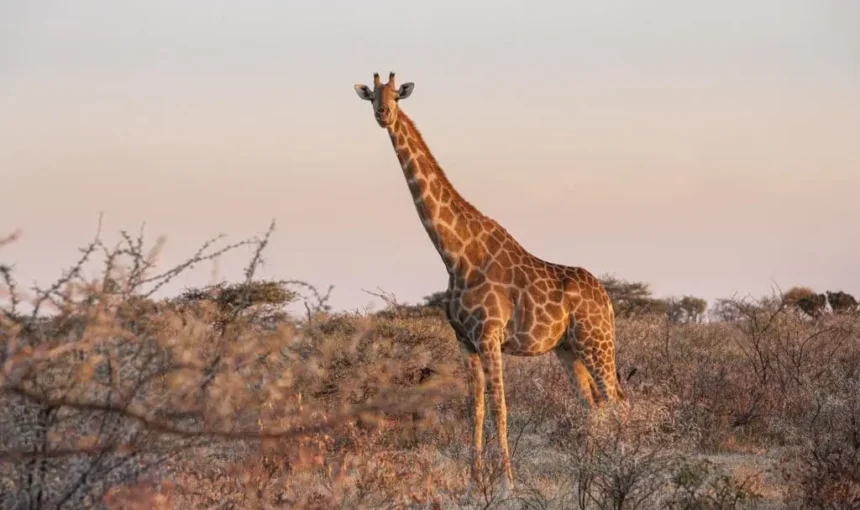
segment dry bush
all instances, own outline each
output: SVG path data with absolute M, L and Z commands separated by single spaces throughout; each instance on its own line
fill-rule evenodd
M 452 380 L 452 372 L 459 369 L 459 363 L 449 363 L 456 354 L 456 345 L 439 319 L 421 320 L 337 314 L 316 318 L 316 326 L 309 335 L 316 350 L 331 353 L 319 368 L 322 372 L 317 386 L 305 388 L 302 394 L 327 410 L 359 409 L 373 402 L 387 402 L 385 409 L 340 422 L 322 434 L 308 437 L 307 441 L 265 441 L 262 453 L 227 451 L 211 455 L 211 471 L 204 473 L 193 469 L 197 462 L 190 459 L 182 470 L 181 489 L 175 489 L 176 500 L 186 503 L 225 504 L 233 508 L 287 506 L 295 508 L 375 508 L 390 502 L 431 501 L 449 486 L 452 478 L 437 449 L 432 447 L 434 431 L 441 426 L 436 414 L 453 400 L 463 399 L 460 379 Z M 434 394 L 447 395 L 448 399 L 434 399 Z
M 682 437 L 669 399 L 661 402 L 636 403 L 626 418 L 610 410 L 588 417 L 580 410 L 571 409 L 551 438 L 558 452 L 564 452 L 552 461 L 551 467 L 530 474 L 525 485 L 526 494 L 518 499 L 524 508 L 630 509 L 647 508 L 740 508 L 758 500 L 748 481 L 739 482 L 704 461 L 692 461 L 684 446 L 691 442 Z M 541 487 L 541 479 L 549 476 L 557 482 L 548 490 Z
M 716 323 L 674 325 L 660 319 L 619 321 L 619 356 L 622 374 L 631 365 L 636 368 L 636 375 L 630 382 L 635 399 L 649 398 L 657 392 L 668 390 L 682 407 L 681 421 L 699 430 L 702 449 L 715 450 L 745 444 L 756 446 L 785 444 L 791 431 L 801 426 L 815 408 L 814 392 L 831 390 L 842 380 L 856 380 L 857 375 L 848 369 L 860 361 L 860 315 L 828 316 L 815 321 L 808 320 L 786 307 L 763 300 L 753 303 L 738 301 L 732 303 L 737 320 Z
M 263 281 L 253 278 L 273 229 L 260 237 L 221 247 L 214 239 L 184 262 L 161 272 L 155 270 L 160 242 L 145 250 L 143 238 L 122 234 L 122 243 L 110 248 L 98 238 L 83 249 L 82 257 L 49 288 L 22 292 L 10 266 L 0 266 L 0 338 L 3 342 L 0 401 L 7 411 L 0 420 L 0 487 L 2 508 L 345 508 L 458 507 L 468 479 L 469 412 L 461 354 L 435 294 L 422 305 L 405 305 L 381 292 L 389 307 L 374 314 L 332 313 L 326 293 L 300 281 Z M 471 508 L 739 508 L 757 504 L 751 481 L 727 475 L 706 458 L 720 452 L 779 452 L 784 458 L 781 476 L 791 488 L 786 499 L 802 507 L 839 508 L 857 499 L 860 434 L 860 316 L 856 313 L 826 314 L 812 319 L 776 299 L 746 300 L 720 300 L 719 323 L 678 323 L 658 314 L 617 319 L 619 373 L 632 407 L 626 420 L 609 411 L 589 417 L 580 406 L 568 377 L 553 355 L 530 358 L 505 357 L 509 434 L 517 492 L 504 502 L 496 494 L 501 478 L 492 412 L 486 413 L 483 479 Z M 187 290 L 174 298 L 156 298 L 157 291 L 184 271 L 243 246 L 252 250 L 244 280 Z M 85 279 L 85 266 L 99 263 L 99 277 Z M 286 305 L 304 302 L 300 317 L 287 313 Z
M 672 494 L 664 503 L 666 508 L 690 510 L 726 510 L 753 506 L 762 498 L 751 487 L 756 475 L 751 475 L 744 480 L 738 481 L 716 469 L 708 460 L 700 460 L 696 462 L 683 461 L 675 470 L 672 479 Z
M 317 476 L 324 484 L 351 477 L 360 452 L 378 447 L 379 428 L 386 420 L 412 416 L 415 410 L 429 408 L 452 387 L 440 383 L 451 370 L 436 362 L 430 380 L 419 386 L 416 379 L 430 362 L 430 354 L 413 352 L 420 338 L 394 338 L 381 334 L 364 320 L 352 321 L 348 330 L 337 333 L 338 318 L 329 318 L 325 295 L 300 282 L 259 282 L 252 277 L 272 229 L 263 237 L 218 248 L 213 240 L 183 263 L 160 273 L 155 271 L 159 244 L 145 252 L 143 238 L 123 234 L 123 243 L 109 249 L 99 237 L 82 250 L 82 258 L 48 289 L 35 289 L 29 300 L 19 289 L 8 266 L 3 267 L 5 302 L 0 327 L 4 347 L 0 399 L 6 412 L 0 423 L 0 478 L 4 508 L 67 508 L 118 505 L 125 493 L 147 493 L 131 489 L 151 475 L 184 480 L 198 473 L 200 456 L 240 472 L 230 483 L 244 483 L 236 508 L 263 501 L 262 479 L 281 473 L 290 479 L 276 490 L 273 501 L 308 500 L 306 487 L 295 484 L 303 476 Z M 242 245 L 255 248 L 244 282 L 188 292 L 175 299 L 154 299 L 155 292 L 184 271 Z M 289 319 L 282 307 L 309 288 L 316 301 L 306 302 L 306 319 Z M 198 488 L 190 483 L 171 490 L 172 504 L 180 504 Z M 84 279 L 85 266 L 100 254 L 103 265 L 99 279 Z M 337 441 L 357 444 L 346 454 Z M 384 464 L 413 465 L 399 458 Z M 163 501 L 165 491 L 156 491 L 152 497 Z M 25 313 L 21 309 L 28 300 L 32 308 Z M 260 463 L 248 463 L 256 455 Z
M 620 373 L 629 373 L 631 367 L 636 369 L 635 374 L 627 381 L 633 402 L 663 400 L 676 417 L 675 422 L 679 428 L 678 438 L 689 444 L 693 442 L 704 449 L 713 449 L 724 443 L 732 433 L 732 423 L 751 406 L 749 393 L 742 380 L 747 371 L 742 356 L 726 340 L 727 328 L 720 324 L 686 324 L 674 325 L 662 318 L 652 318 L 629 322 L 618 322 Z
M 805 508 L 860 508 L 860 379 L 856 376 L 860 369 L 860 365 L 854 364 L 848 367 L 854 374 L 835 382 L 832 387 L 818 389 L 812 397 L 815 404 L 803 427 L 799 428 L 792 438 L 801 448 L 797 456 L 786 464 L 786 476 L 792 483 L 791 499 L 802 504 Z

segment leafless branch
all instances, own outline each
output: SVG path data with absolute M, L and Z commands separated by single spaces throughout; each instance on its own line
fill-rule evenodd
M 271 236 L 275 228 L 275 221 L 274 218 L 271 222 L 269 227 L 262 239 L 258 241 L 257 246 L 254 252 L 251 260 L 245 270 L 245 279 L 246 283 L 252 280 L 256 271 L 257 267 L 263 263 L 262 257 L 262 253 L 268 245 Z

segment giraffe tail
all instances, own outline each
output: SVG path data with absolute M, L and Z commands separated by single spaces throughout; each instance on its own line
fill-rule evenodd
M 616 398 L 623 403 L 627 403 L 627 397 L 621 386 L 621 376 L 616 364 L 617 362 L 617 350 L 616 345 L 617 339 L 615 329 L 615 313 L 614 306 L 609 299 L 608 307 L 612 326 L 613 354 L 613 364 L 615 368 L 614 372 L 615 376 L 615 388 Z M 632 372 L 627 379 L 632 376 Z

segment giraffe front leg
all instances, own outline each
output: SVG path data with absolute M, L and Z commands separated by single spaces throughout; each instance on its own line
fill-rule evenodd
M 466 363 L 470 400 L 472 439 L 470 450 L 471 469 L 470 478 L 465 497 L 467 499 L 471 499 L 476 486 L 480 486 L 481 481 L 482 459 L 483 425 L 485 410 L 484 396 L 485 392 L 485 377 L 480 355 L 473 350 L 469 350 L 466 345 L 460 343 L 466 357 Z
M 500 331 L 493 330 L 486 332 L 480 343 L 482 360 L 492 398 L 492 409 L 497 428 L 499 446 L 504 474 L 501 486 L 500 499 L 505 500 L 513 490 L 513 478 L 507 436 L 506 406 L 503 379 L 503 361 L 502 357 Z

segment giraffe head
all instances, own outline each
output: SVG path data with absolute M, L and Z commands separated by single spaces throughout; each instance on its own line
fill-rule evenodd
M 394 73 L 391 72 L 387 83 L 382 84 L 378 73 L 374 73 L 374 85 L 372 89 L 366 85 L 358 84 L 354 86 L 357 93 L 360 98 L 371 102 L 376 120 L 381 127 L 386 128 L 394 123 L 397 117 L 398 109 L 398 101 L 406 98 L 410 96 L 414 88 L 414 83 L 405 83 L 398 88 L 395 86 Z

